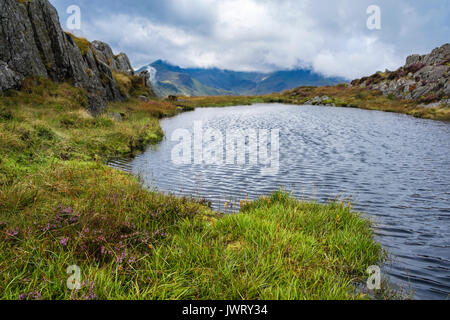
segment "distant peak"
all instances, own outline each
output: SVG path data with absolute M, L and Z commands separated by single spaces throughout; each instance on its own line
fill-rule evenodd
M 159 59 L 150 64 L 151 65 L 153 66 L 158 65 L 163 65 L 168 66 L 175 67 L 177 66 L 167 61 L 160 59 Z

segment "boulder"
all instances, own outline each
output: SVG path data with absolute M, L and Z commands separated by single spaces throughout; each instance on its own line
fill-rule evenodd
M 137 99 L 140 101 L 145 102 L 151 101 L 150 100 L 149 98 L 145 96 L 140 95 L 138 97 L 137 95 Z

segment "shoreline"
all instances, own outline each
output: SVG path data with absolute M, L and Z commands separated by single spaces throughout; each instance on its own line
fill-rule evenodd
M 190 109 L 200 107 L 221 107 L 245 105 L 249 105 L 259 103 L 278 103 L 302 106 L 306 105 L 327 106 L 349 108 L 406 114 L 417 118 L 448 122 L 450 121 L 450 106 L 444 106 L 432 108 L 428 108 L 420 105 L 420 103 L 410 100 L 403 100 L 391 97 L 386 97 L 377 91 L 358 88 L 352 88 L 335 86 L 333 87 L 302 87 L 278 94 L 274 94 L 262 96 L 233 96 L 189 97 L 179 97 L 180 101 L 172 102 L 179 107 Z M 294 90 L 302 90 L 306 90 L 300 94 Z

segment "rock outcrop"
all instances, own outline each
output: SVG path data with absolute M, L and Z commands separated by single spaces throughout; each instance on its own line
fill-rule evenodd
M 402 99 L 410 99 L 418 101 L 431 106 L 450 103 L 450 44 L 446 44 L 441 47 L 434 49 L 430 54 L 424 55 L 413 55 L 408 57 L 404 66 L 395 71 L 379 72 L 369 77 L 353 80 L 352 85 L 381 91 L 386 96 L 392 96 Z
M 109 45 L 103 42 L 99 41 L 92 41 L 90 48 L 93 52 L 96 58 L 104 64 L 113 69 L 131 76 L 135 75 L 135 73 L 128 58 L 126 54 L 122 53 L 118 54 L 119 55 L 114 55 L 112 50 Z
M 304 104 L 307 105 L 320 105 L 336 107 L 336 105 L 333 101 L 333 99 L 325 95 L 326 96 L 317 96 L 312 99 L 305 102 Z
M 127 99 L 125 94 L 119 90 L 119 86 L 114 78 L 113 71 L 120 72 L 130 76 L 136 76 L 128 58 L 125 54 L 114 55 L 111 49 L 107 44 L 97 41 L 90 43 L 84 39 L 80 39 L 62 30 L 56 9 L 46 0 L 37 0 L 20 2 L 16 0 L 0 0 L 0 90 L 17 89 L 24 78 L 31 76 L 39 76 L 60 82 L 66 81 L 86 90 L 90 110 L 95 113 L 102 111 L 105 107 L 108 101 Z M 148 93 L 152 93 L 150 86 Z

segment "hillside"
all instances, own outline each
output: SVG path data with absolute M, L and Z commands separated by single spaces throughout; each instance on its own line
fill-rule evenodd
M 450 44 L 447 43 L 440 47 L 435 49 L 431 53 L 424 55 L 412 55 L 408 57 L 404 66 L 395 71 L 391 71 L 379 72 L 371 76 L 352 81 L 352 85 L 358 87 L 381 91 L 384 96 L 390 96 L 404 100 L 412 100 L 420 102 L 431 107 L 443 104 L 450 105 Z
M 323 86 L 319 87 L 305 86 L 286 91 L 280 94 L 275 94 L 265 97 L 265 101 L 289 103 L 301 105 L 319 105 L 343 107 L 349 107 L 409 114 L 416 117 L 439 120 L 450 120 L 450 83 L 449 79 L 450 67 L 450 44 L 446 44 L 425 55 L 413 55 L 408 57 L 405 65 L 395 71 L 378 72 L 371 76 L 354 80 L 349 84 L 341 84 L 334 86 Z
M 68 82 L 77 87 L 84 89 L 87 95 L 87 106 L 94 114 L 105 110 L 108 101 L 122 101 L 128 98 L 131 94 L 152 96 L 149 74 L 145 72 L 139 74 L 135 73 L 126 54 L 122 53 L 114 55 L 108 44 L 98 41 L 91 42 L 63 31 L 61 27 L 56 9 L 46 0 L 23 1 L 11 0 L 1 0 L 0 5 L 0 67 L 0 92 L 12 89 L 20 89 L 24 80 L 30 77 L 37 77 L 51 80 L 57 82 Z
M 230 95 L 254 95 L 269 94 L 275 92 L 279 92 L 297 87 L 300 85 L 332 85 L 346 81 L 340 78 L 327 78 L 319 74 L 314 73 L 309 70 L 293 70 L 279 71 L 271 73 L 251 72 L 242 72 L 210 68 L 206 69 L 200 68 L 182 68 L 161 60 L 158 60 L 151 64 L 138 69 L 138 73 L 147 70 L 152 74 L 152 83 L 156 93 L 160 96 L 176 95 L 197 96 Z

